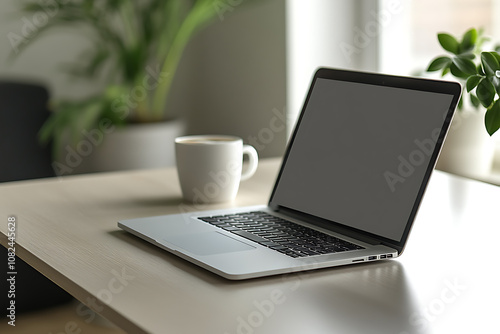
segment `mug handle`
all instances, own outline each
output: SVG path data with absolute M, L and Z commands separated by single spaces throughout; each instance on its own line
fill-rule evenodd
M 257 168 L 258 164 L 258 156 L 257 152 L 254 147 L 253 147 L 249 145 L 243 145 L 243 155 L 247 154 L 249 158 L 249 164 L 246 170 L 242 173 L 241 178 L 242 181 L 246 180 L 253 176 Z

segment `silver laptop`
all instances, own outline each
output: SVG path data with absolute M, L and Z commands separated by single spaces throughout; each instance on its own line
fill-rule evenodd
M 124 220 L 118 223 L 119 227 L 199 266 L 226 278 L 237 280 L 291 272 L 384 260 L 400 256 L 402 252 L 460 96 L 461 88 L 459 83 L 322 68 L 315 73 L 302 110 L 284 156 L 280 171 L 267 205 Z

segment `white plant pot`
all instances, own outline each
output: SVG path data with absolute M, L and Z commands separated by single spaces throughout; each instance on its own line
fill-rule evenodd
M 488 176 L 491 172 L 494 154 L 494 140 L 487 134 L 484 123 L 484 111 L 463 110 L 456 112 L 439 158 L 436 167 L 438 169 L 460 175 L 473 178 L 483 178 Z
M 174 121 L 142 124 L 133 124 L 122 127 L 111 127 L 105 131 L 97 132 L 95 129 L 93 134 L 87 134 L 73 149 L 66 145 L 62 153 L 58 168 L 54 166 L 58 175 L 139 169 L 158 168 L 175 165 L 174 138 L 184 134 L 184 122 L 178 120 Z

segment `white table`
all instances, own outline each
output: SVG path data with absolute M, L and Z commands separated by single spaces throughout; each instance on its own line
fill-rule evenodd
M 17 255 L 76 297 L 125 330 L 134 333 L 309 333 L 395 333 L 492 333 L 498 330 L 500 292 L 498 288 L 498 261 L 495 250 L 500 232 L 500 187 L 456 177 L 438 171 L 434 173 L 403 256 L 395 260 L 236 282 L 228 281 L 178 258 L 118 229 L 116 222 L 122 219 L 195 210 L 266 203 L 279 166 L 278 160 L 262 161 L 256 176 L 242 184 L 238 197 L 233 203 L 193 207 L 182 203 L 174 169 L 109 173 L 0 184 L 0 232 L 7 234 L 7 218 L 15 214 L 17 221 Z M 2 234 L 1 243 L 6 246 L 7 238 Z

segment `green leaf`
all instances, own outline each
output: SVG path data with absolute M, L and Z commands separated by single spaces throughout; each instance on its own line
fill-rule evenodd
M 458 57 L 454 57 L 451 62 L 462 72 L 469 75 L 473 75 L 477 74 L 475 64 L 470 59 Z
M 470 53 L 468 52 L 466 53 L 461 53 L 459 57 L 462 58 L 473 60 L 474 60 L 476 56 L 474 53 Z
M 468 78 L 466 84 L 466 88 L 467 92 L 469 92 L 475 88 L 479 83 L 483 77 L 479 75 L 473 75 Z
M 486 76 L 482 67 L 482 64 L 481 63 L 476 66 L 477 72 L 478 74 L 482 76 Z
M 490 106 L 493 101 L 495 94 L 495 89 L 491 83 L 491 82 L 486 79 L 482 79 L 478 85 L 476 91 L 477 96 L 482 105 L 487 108 Z
M 450 72 L 450 67 L 445 67 L 442 72 L 441 75 L 443 77 Z
M 497 59 L 497 61 L 500 65 L 500 55 L 496 52 L 489 52 Z
M 498 94 L 500 94 L 500 79 L 496 76 L 493 76 L 486 78 L 491 82 L 497 93 Z
M 457 40 L 452 36 L 448 34 L 444 33 L 439 33 L 438 35 L 438 39 L 440 44 L 445 50 L 450 52 L 454 54 L 458 54 L 459 50 L 459 44 Z
M 465 33 L 460 44 L 460 53 L 470 52 L 474 49 L 477 39 L 478 34 L 476 29 L 472 28 Z
M 450 66 L 450 70 L 453 75 L 458 78 L 466 79 L 470 76 L 469 75 L 463 72 L 452 62 L 452 63 Z
M 102 112 L 102 108 L 103 102 L 99 97 L 96 100 L 86 106 L 86 108 L 82 108 L 79 113 L 77 123 L 81 130 L 79 132 L 78 140 L 82 140 L 82 134 L 84 130 L 88 131 L 95 127 L 97 123 Z
M 450 58 L 445 56 L 440 56 L 442 57 L 438 57 L 431 61 L 431 62 L 427 69 L 428 72 L 437 71 L 444 68 L 448 67 L 451 62 L 451 60 Z
M 486 129 L 490 136 L 494 134 L 500 127 L 500 100 L 497 100 L 493 105 L 492 107 L 488 109 L 485 115 L 485 125 Z
M 500 65 L 499 62 L 496 57 L 492 52 L 482 52 L 481 55 L 481 61 L 484 71 L 487 76 L 494 76 L 496 72 L 496 71 L 500 69 Z
M 480 106 L 480 102 L 476 95 L 472 94 L 470 94 L 470 99 L 472 104 L 476 109 Z

